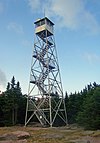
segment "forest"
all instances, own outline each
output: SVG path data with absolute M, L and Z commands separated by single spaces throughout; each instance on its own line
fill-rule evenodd
M 66 90 L 64 101 L 65 100 L 66 109 L 68 117 L 68 124 L 76 124 L 85 128 L 86 129 L 95 130 L 100 129 L 100 85 L 95 82 L 93 83 L 91 83 L 81 90 L 81 92 L 80 92 L 71 93 L 68 95 Z M 21 88 L 20 85 L 20 81 L 16 82 L 14 75 L 10 82 L 7 83 L 6 91 L 0 94 L 0 125 L 1 127 L 5 126 L 24 125 L 25 120 L 26 104 L 27 99 L 27 95 L 22 94 Z

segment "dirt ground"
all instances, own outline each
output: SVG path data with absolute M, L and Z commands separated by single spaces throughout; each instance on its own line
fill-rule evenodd
M 23 141 L 21 142 L 19 139 L 18 141 L 14 140 L 14 139 L 7 142 L 6 140 L 1 140 L 0 138 L 0 143 L 18 143 L 16 142 L 20 143 L 24 143 L 25 140 L 25 143 L 100 143 L 100 130 L 94 131 L 85 131 L 84 129 L 75 127 L 58 127 L 48 128 L 34 127 L 30 126 L 32 127 L 27 126 L 29 127 L 12 126 L 14 127 L 1 127 L 0 130 L 0 137 L 2 138 L 3 135 L 17 131 L 21 131 L 29 133 L 31 135 L 27 138 L 23 139 Z

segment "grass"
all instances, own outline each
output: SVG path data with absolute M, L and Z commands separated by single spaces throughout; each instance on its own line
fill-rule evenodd
M 0 135 L 11 132 L 16 131 L 25 131 L 30 133 L 30 138 L 27 139 L 28 143 L 74 143 L 75 140 L 81 139 L 87 136 L 94 137 L 94 138 L 99 137 L 100 137 L 100 131 L 96 131 L 90 132 L 82 130 L 84 129 L 78 128 L 73 128 L 75 129 L 69 128 L 69 129 L 66 127 L 51 128 L 47 128 L 31 127 L 26 127 L 15 126 L 11 127 L 1 127 L 0 130 Z

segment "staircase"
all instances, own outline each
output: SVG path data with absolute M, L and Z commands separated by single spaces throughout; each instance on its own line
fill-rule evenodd
M 41 63 L 42 63 L 43 67 L 47 68 L 46 69 L 44 73 L 41 72 L 40 76 L 38 77 L 39 78 L 33 81 L 30 81 L 30 83 L 32 83 L 36 85 L 37 85 L 37 86 L 43 94 L 47 94 L 45 90 L 46 90 L 44 83 L 44 82 L 46 79 L 51 70 L 55 68 L 56 67 L 54 67 L 51 65 L 49 65 L 45 62 L 44 57 L 46 55 L 47 51 L 50 47 L 50 46 L 53 44 L 48 41 L 42 38 L 42 40 L 46 43 L 48 43 L 42 50 L 40 53 L 36 53 L 32 56 L 35 58 Z
M 41 110 L 37 110 L 35 114 L 38 119 L 42 125 L 46 125 L 46 119 L 45 121 L 46 117 L 43 111 Z

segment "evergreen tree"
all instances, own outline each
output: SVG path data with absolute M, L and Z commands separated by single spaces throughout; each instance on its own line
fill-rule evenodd
M 79 98 L 76 92 L 73 94 L 69 95 L 68 103 L 67 108 L 68 118 L 68 122 L 71 123 L 75 123 L 76 121 L 76 117 L 79 110 L 79 106 L 78 99 Z
M 82 110 L 78 113 L 77 120 L 77 121 L 80 125 L 85 127 L 87 129 L 100 129 L 100 87 L 95 87 L 97 88 L 90 90 L 92 91 L 89 91 L 85 100 L 84 101 Z
M 6 90 L 7 88 L 7 92 L 10 88 L 10 83 L 8 82 L 7 86 Z
M 8 125 L 14 125 L 18 123 L 24 123 L 26 103 L 26 97 L 22 95 L 21 89 L 19 81 L 16 83 L 14 75 L 11 81 L 11 83 L 8 82 L 6 90 L 3 95 L 1 99 L 0 97 L 0 101 L 2 101 L 1 104 L 1 106 L 0 111 L 2 115 L 2 119 L 3 123 L 1 124 Z
M 14 89 L 15 85 L 15 78 L 14 75 L 11 81 L 11 88 Z

